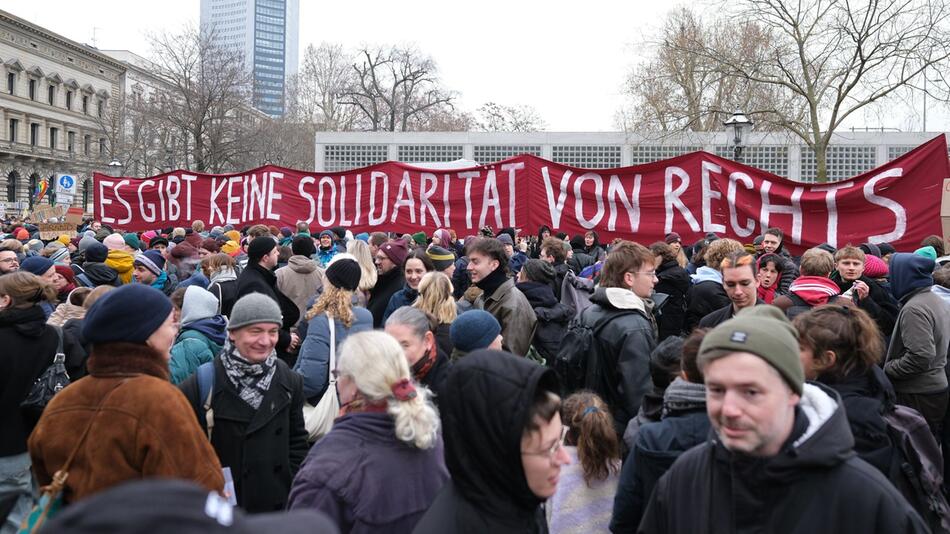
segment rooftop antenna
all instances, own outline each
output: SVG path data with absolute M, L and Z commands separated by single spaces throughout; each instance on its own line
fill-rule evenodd
M 92 39 L 91 39 L 93 47 L 98 48 L 97 35 L 97 30 L 101 28 L 93 26 L 92 31 Z

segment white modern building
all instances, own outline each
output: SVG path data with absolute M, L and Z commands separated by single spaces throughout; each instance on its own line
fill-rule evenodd
M 254 86 L 253 103 L 256 108 L 272 116 L 281 116 L 285 111 L 286 88 L 290 77 L 297 73 L 299 60 L 299 0 L 201 0 L 200 24 L 203 31 L 210 31 L 217 43 L 240 51 L 253 75 Z
M 70 174 L 78 179 L 77 191 L 72 203 L 85 205 L 92 197 L 92 171 L 106 169 L 111 156 L 103 126 L 103 121 L 111 101 L 122 95 L 121 79 L 124 68 L 119 62 L 95 49 L 68 39 L 4 11 L 0 11 L 0 69 L 2 76 L 0 100 L 0 199 L 6 212 L 33 209 L 33 192 L 40 181 L 50 180 L 58 173 Z M 50 182 L 50 191 L 41 202 L 45 204 L 55 201 L 55 185 Z
M 730 159 L 733 155 L 732 137 L 725 132 L 654 135 L 633 133 L 579 133 L 557 132 L 520 133 L 498 132 L 318 132 L 315 137 L 315 166 L 318 171 L 334 172 L 389 161 L 412 163 L 447 162 L 463 159 L 485 164 L 527 153 L 568 165 L 584 168 L 609 168 L 635 165 L 670 158 L 700 149 Z M 849 178 L 890 161 L 942 133 L 862 132 L 844 132 L 836 133 L 828 152 L 828 173 L 830 181 Z M 815 153 L 798 139 L 784 134 L 752 132 L 743 149 L 742 163 L 797 181 L 814 181 L 816 172 Z

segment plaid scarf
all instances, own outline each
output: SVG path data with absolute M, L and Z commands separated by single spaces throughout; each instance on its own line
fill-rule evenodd
M 276 351 L 272 351 L 270 355 L 261 363 L 251 363 L 242 357 L 228 339 L 220 356 L 222 364 L 227 376 L 238 392 L 240 398 L 256 410 L 260 407 L 264 395 L 269 389 L 276 370 Z

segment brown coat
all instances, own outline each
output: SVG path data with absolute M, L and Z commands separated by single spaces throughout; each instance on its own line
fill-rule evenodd
M 90 421 L 92 426 L 68 473 L 64 495 L 66 502 L 72 502 L 125 481 L 149 477 L 164 477 L 191 480 L 210 490 L 222 491 L 224 483 L 221 467 L 214 451 L 200 427 L 188 402 L 180 391 L 168 381 L 167 363 L 161 355 L 144 345 L 125 343 L 108 343 L 95 347 L 87 363 L 89 376 L 75 382 L 57 394 L 46 408 L 28 442 L 35 475 L 41 485 L 50 484 L 53 473 L 62 468 Z M 100 413 L 96 415 L 97 406 L 111 392 Z

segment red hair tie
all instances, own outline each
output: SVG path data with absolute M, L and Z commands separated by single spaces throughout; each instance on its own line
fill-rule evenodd
M 391 385 L 391 391 L 396 399 L 403 402 L 411 400 L 417 396 L 417 391 L 409 379 L 404 378 Z

